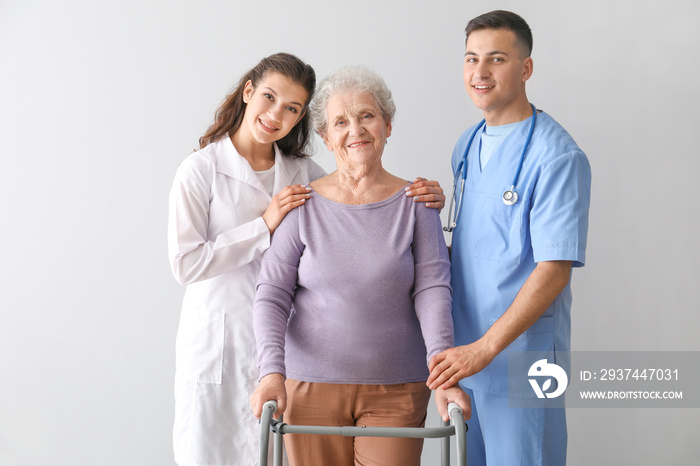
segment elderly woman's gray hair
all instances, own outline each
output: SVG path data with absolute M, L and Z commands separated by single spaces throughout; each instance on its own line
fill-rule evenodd
M 396 108 L 390 91 L 382 77 L 365 66 L 348 66 L 342 68 L 323 79 L 319 84 L 314 97 L 310 105 L 310 110 L 315 131 L 321 136 L 325 135 L 328 124 L 326 109 L 330 97 L 335 93 L 348 91 L 367 92 L 373 96 L 385 120 L 390 122 L 394 119 Z

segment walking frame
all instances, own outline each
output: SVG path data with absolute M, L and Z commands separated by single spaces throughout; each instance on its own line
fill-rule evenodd
M 274 432 L 273 437 L 274 466 L 282 466 L 282 435 L 287 434 L 304 434 L 341 435 L 345 437 L 389 437 L 412 438 L 442 438 L 441 466 L 450 466 L 450 437 L 455 434 L 456 442 L 458 466 L 466 466 L 466 433 L 467 427 L 464 420 L 462 409 L 455 403 L 448 403 L 448 412 L 452 425 L 447 421 L 442 421 L 442 427 L 430 428 L 395 427 L 319 426 L 289 425 L 284 423 L 281 415 L 278 421 L 272 418 L 277 409 L 277 404 L 273 399 L 264 404 L 260 421 L 261 425 L 259 466 L 268 466 L 268 452 L 270 431 Z

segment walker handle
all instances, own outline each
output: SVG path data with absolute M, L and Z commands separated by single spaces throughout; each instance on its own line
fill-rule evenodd
M 455 436 L 458 461 L 460 466 L 466 466 L 466 424 L 463 415 L 463 411 L 456 403 L 452 402 L 448 404 L 448 410 L 449 416 L 455 427 Z
M 453 415 L 453 411 L 455 411 L 454 415 L 458 414 L 463 417 L 463 410 L 454 402 L 450 402 L 447 409 L 448 411 L 449 416 L 454 422 Z
M 270 428 L 272 417 L 277 410 L 277 404 L 275 400 L 270 400 L 264 403 L 260 420 L 261 425 L 260 438 L 259 466 L 267 466 Z

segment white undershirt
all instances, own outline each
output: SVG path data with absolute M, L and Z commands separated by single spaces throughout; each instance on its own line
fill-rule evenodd
M 274 164 L 272 167 L 266 170 L 260 171 L 255 171 L 255 173 L 258 177 L 265 189 L 268 194 L 272 197 L 274 188 L 275 168 Z

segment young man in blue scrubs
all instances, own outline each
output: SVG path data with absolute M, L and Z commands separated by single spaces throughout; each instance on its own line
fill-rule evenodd
M 435 355 L 430 364 L 431 373 L 428 383 L 431 389 L 451 386 L 459 381 L 472 398 L 472 413 L 468 434 L 468 465 L 565 465 L 567 436 L 564 408 L 509 408 L 508 375 L 508 351 L 568 352 L 570 348 L 571 268 L 584 266 L 589 207 L 591 174 L 587 158 L 568 133 L 549 115 L 539 110 L 535 116 L 524 87 L 533 72 L 531 31 L 526 22 L 515 13 L 495 10 L 473 19 L 467 27 L 464 79 L 467 91 L 474 104 L 484 112 L 485 124 L 469 128 L 456 143 L 452 158 L 453 171 L 457 179 L 457 203 L 462 202 L 456 219 L 451 250 L 454 324 L 456 347 Z M 509 205 L 505 201 L 509 190 L 517 192 L 517 201 Z M 466 170 L 464 193 L 460 195 L 461 170 Z M 568 360 L 551 361 L 569 369 Z M 533 117 L 535 121 L 531 141 L 527 143 Z

